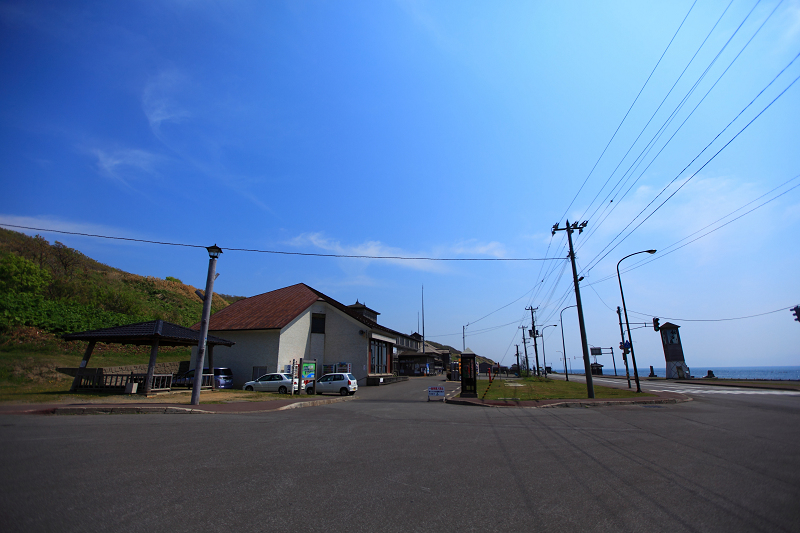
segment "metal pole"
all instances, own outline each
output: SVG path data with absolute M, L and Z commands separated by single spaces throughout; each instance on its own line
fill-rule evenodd
M 547 325 L 542 328 L 541 339 L 542 337 L 543 350 L 543 354 L 544 368 L 545 378 L 547 375 L 546 355 L 545 348 L 544 332 L 546 328 L 547 327 L 557 327 L 557 325 Z
M 524 352 L 526 365 L 526 375 L 530 375 L 529 366 L 529 362 L 528 358 L 526 341 L 525 336 L 525 327 L 523 326 L 519 326 L 522 330 L 522 339 L 524 348 Z
M 636 363 L 635 356 L 634 345 L 631 334 L 627 312 L 619 269 L 619 266 L 622 261 L 627 258 L 642 253 L 654 254 L 657 250 L 646 250 L 630 254 L 622 258 L 617 264 L 617 272 L 623 307 L 623 311 L 625 316 L 626 327 L 630 344 L 631 358 L 634 371 L 634 376 L 637 388 L 637 392 L 641 392 L 641 390 Z
M 195 375 L 193 385 L 191 403 L 193 405 L 199 405 L 200 396 L 200 392 L 202 384 L 202 375 L 204 367 L 206 340 L 208 334 L 214 283 L 217 258 L 212 256 L 209 261 L 208 273 L 201 324 L 195 368 Z
M 612 360 L 614 367 L 615 378 L 617 375 L 617 371 L 615 363 L 615 359 L 614 354 L 613 347 L 610 347 L 611 354 L 612 356 Z
M 624 347 L 625 340 L 622 322 L 621 309 L 618 305 L 617 310 L 619 320 L 620 332 L 621 336 L 622 354 L 626 370 L 626 376 L 628 384 L 629 390 L 631 387 L 630 375 L 629 370 L 625 346 Z
M 576 306 L 569 306 L 561 310 L 560 315 L 561 332 L 562 338 L 562 346 L 565 365 L 565 369 L 566 381 L 569 381 L 568 377 L 567 362 L 567 357 L 565 347 L 564 335 L 563 324 L 563 311 L 567 309 Z

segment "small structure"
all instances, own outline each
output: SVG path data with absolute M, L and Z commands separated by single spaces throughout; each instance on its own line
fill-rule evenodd
M 460 397 L 467 398 L 477 398 L 477 377 L 476 354 L 468 348 L 461 355 L 461 390 Z
M 590 366 L 590 370 L 592 375 L 603 375 L 603 367 L 604 365 L 597 363 L 591 363 Z
M 685 362 L 682 346 L 678 329 L 680 326 L 668 322 L 660 326 L 659 330 L 661 335 L 666 364 L 666 379 L 683 379 L 691 377 L 689 368 Z
M 68 341 L 88 341 L 89 343 L 79 367 L 76 372 L 70 392 L 84 389 L 103 390 L 124 392 L 133 388 L 129 383 L 136 384 L 139 393 L 148 394 L 154 391 L 171 391 L 172 374 L 154 374 L 159 346 L 196 346 L 199 342 L 199 332 L 161 320 L 146 322 L 69 334 L 61 336 Z M 151 351 L 147 374 L 104 375 L 101 369 L 88 369 L 87 365 L 97 342 L 140 345 L 151 345 Z M 217 345 L 232 346 L 234 342 L 209 335 L 206 340 L 209 354 L 209 368 L 213 368 L 213 348 Z M 213 374 L 210 381 L 213 383 Z

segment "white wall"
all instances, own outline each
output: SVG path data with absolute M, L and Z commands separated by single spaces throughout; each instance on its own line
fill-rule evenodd
M 326 322 L 325 349 L 324 364 L 333 364 L 339 362 L 349 362 L 352 366 L 352 372 L 359 381 L 359 385 L 365 385 L 365 380 L 367 373 L 366 367 L 368 363 L 369 345 L 366 333 L 368 329 L 365 325 L 346 315 L 334 308 L 325 304 Z M 360 335 L 358 331 L 365 331 L 364 335 Z
M 234 341 L 235 345 L 231 347 L 218 346 L 214 348 L 214 367 L 229 367 L 233 373 L 233 388 L 240 388 L 248 381 L 252 380 L 252 371 L 254 366 L 261 366 L 268 367 L 270 373 L 284 370 L 278 367 L 278 359 L 280 334 L 279 330 L 237 330 L 235 331 L 214 331 L 210 333 L 221 338 Z M 197 348 L 193 348 L 190 366 L 194 368 Z

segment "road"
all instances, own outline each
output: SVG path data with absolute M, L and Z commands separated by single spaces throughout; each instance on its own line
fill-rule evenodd
M 381 387 L 361 388 L 353 401 L 317 407 L 242 415 L 180 415 L 0 416 L 0 455 L 4 482 L 0 487 L 0 513 L 4 531 L 406 531 L 745 531 L 800 532 L 800 395 L 771 391 L 767 394 L 693 393 L 694 401 L 673 405 L 554 409 L 483 408 L 427 402 L 426 387 L 442 383 L 441 378 L 429 377 Z

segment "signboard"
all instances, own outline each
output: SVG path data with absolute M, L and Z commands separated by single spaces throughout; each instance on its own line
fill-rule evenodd
M 433 398 L 440 398 L 444 399 L 445 395 L 445 388 L 442 384 L 437 386 L 433 386 L 429 387 L 428 392 L 428 402 Z
M 312 381 L 316 379 L 316 362 L 303 362 L 302 367 L 301 376 L 302 380 L 307 381 Z
M 593 348 L 590 348 L 590 353 L 593 357 L 594 356 L 602 355 L 602 348 L 595 347 L 591 347 Z

